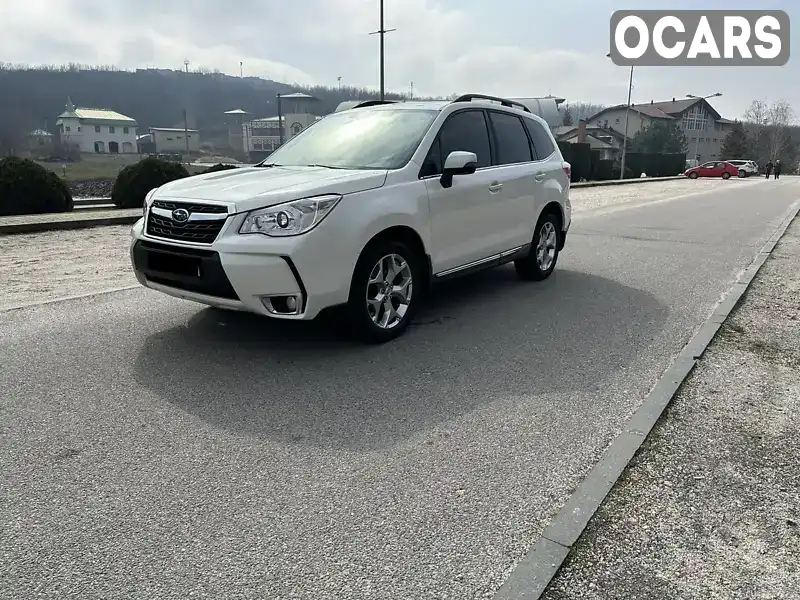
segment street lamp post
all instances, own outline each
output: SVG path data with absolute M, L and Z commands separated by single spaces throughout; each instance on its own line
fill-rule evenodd
M 699 146 L 700 128 L 698 127 L 695 139 L 695 149 L 694 160 L 699 164 Z M 687 98 L 697 99 L 701 100 L 705 100 L 709 98 L 723 96 L 720 92 L 706 96 L 698 96 L 690 94 L 687 94 Z M 705 120 L 702 121 L 704 124 Z
M 625 115 L 624 135 L 622 151 L 620 175 L 620 180 L 624 179 L 624 177 L 626 162 L 627 147 L 628 133 L 629 117 L 632 93 L 632 87 L 634 68 L 631 64 L 629 79 L 629 83 Z M 605 57 L 612 57 L 609 52 Z
M 627 142 L 628 136 L 628 130 L 630 107 L 631 103 L 632 87 L 634 69 L 633 64 L 630 69 L 628 92 L 625 115 L 624 135 L 621 162 L 620 180 L 624 179 L 624 176 L 626 164 Z

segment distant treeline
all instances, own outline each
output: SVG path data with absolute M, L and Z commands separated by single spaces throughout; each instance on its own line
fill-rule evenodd
M 30 131 L 42 128 L 53 133 L 57 115 L 63 111 L 69 97 L 76 106 L 113 109 L 137 120 L 139 128 L 183 126 L 185 109 L 188 127 L 208 131 L 219 131 L 225 127 L 225 111 L 242 108 L 254 117 L 267 117 L 277 115 L 276 98 L 277 93 L 305 92 L 319 99 L 313 108 L 316 114 L 329 114 L 343 101 L 357 99 L 375 99 L 379 97 L 378 90 L 365 88 L 292 85 L 256 77 L 237 77 L 206 69 L 197 69 L 188 72 L 166 69 L 121 70 L 111 65 L 94 66 L 77 64 L 34 66 L 0 64 L 0 96 L 3 100 L 3 109 L 0 113 L 0 156 L 19 144 Z M 602 107 L 593 103 L 568 103 L 570 113 L 576 120 L 588 116 Z M 407 94 L 387 93 L 386 98 L 396 100 L 407 98 Z

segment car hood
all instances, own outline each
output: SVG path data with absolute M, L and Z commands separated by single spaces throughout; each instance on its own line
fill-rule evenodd
M 293 167 L 246 167 L 198 175 L 173 181 L 159 187 L 154 197 L 158 199 L 162 198 L 196 200 L 210 200 L 234 203 L 237 212 L 269 206 L 309 196 L 333 193 L 344 195 L 382 187 L 386 181 L 387 170 L 348 170 L 319 167 Z

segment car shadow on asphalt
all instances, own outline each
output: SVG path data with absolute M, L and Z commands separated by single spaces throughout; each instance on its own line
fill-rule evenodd
M 636 359 L 665 325 L 669 310 L 651 295 L 609 279 L 562 268 L 544 283 L 519 282 L 512 268 L 500 268 L 439 285 L 405 336 L 385 345 L 367 346 L 345 339 L 332 319 L 308 323 L 287 323 L 244 313 L 202 309 L 186 323 L 148 337 L 138 356 L 133 373 L 138 383 L 169 403 L 215 427 L 276 442 L 362 451 L 386 448 L 455 417 L 491 403 L 494 398 L 521 395 L 532 396 L 602 389 L 603 382 Z

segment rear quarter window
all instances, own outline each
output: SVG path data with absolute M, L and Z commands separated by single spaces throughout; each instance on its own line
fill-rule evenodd
M 537 121 L 525 117 L 523 121 L 530 135 L 534 148 L 537 160 L 542 160 L 552 155 L 555 151 L 555 146 L 548 131 Z

